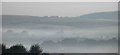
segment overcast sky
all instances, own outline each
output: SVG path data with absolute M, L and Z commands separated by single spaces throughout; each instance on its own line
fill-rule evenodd
M 3 8 L 2 6 L 3 10 L 3 15 L 24 15 L 39 16 L 78 16 L 89 13 L 100 12 L 115 11 L 117 10 L 118 6 L 116 5 L 119 5 L 115 2 L 80 2 L 72 3 L 68 3 L 62 2 L 64 3 L 57 2 L 53 3 L 41 2 L 42 3 L 36 2 L 32 2 L 28 3 L 24 2 L 25 3 L 21 2 L 11 3 L 13 2 L 9 3 L 3 3 Z
M 120 0 L 0 0 L 3 2 L 118 2 Z

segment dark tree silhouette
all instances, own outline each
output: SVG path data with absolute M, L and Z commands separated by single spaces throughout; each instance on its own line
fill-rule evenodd
M 38 45 L 40 44 L 34 44 L 36 45 L 32 45 L 30 48 L 30 53 L 34 53 L 33 54 L 35 53 L 39 55 L 42 53 L 42 48 Z
M 17 44 L 10 47 L 11 48 L 6 48 L 6 45 L 2 44 L 0 44 L 2 51 L 2 55 L 49 55 L 49 53 L 42 53 L 42 49 L 38 44 L 32 45 L 28 53 L 28 51 L 27 51 L 25 47 L 21 44 Z M 1 53 L 1 52 L 0 51 L 0 53 Z
M 3 43 L 2 45 L 2 51 L 4 52 L 6 48 L 6 47 Z
M 18 45 L 14 45 L 10 47 L 8 52 L 11 53 L 27 53 L 27 51 L 25 47 L 21 44 L 16 44 Z
M 0 55 L 2 52 L 2 44 L 0 44 Z
M 2 53 L 8 52 L 7 51 L 7 49 L 5 44 L 0 45 L 2 46 Z

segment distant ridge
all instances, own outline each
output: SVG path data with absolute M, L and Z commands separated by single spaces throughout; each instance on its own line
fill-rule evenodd
M 113 11 L 109 12 L 99 12 L 86 14 L 80 16 L 72 17 L 73 18 L 111 18 L 115 17 L 113 18 L 117 17 L 118 13 L 118 11 Z M 18 16 L 25 17 L 27 16 L 28 17 L 41 18 L 51 18 L 49 17 L 53 18 L 51 17 L 58 18 L 56 17 L 63 18 L 67 18 L 65 17 L 53 16 L 36 16 L 24 15 L 2 15 L 3 17 L 6 16 L 16 16 L 20 17 Z M 0 14 L 0 16 L 1 16 L 1 15 Z M 69 17 L 68 16 L 68 18 L 69 18 Z
M 117 11 L 114 11 L 110 12 L 100 12 L 87 14 L 80 16 L 80 18 L 90 18 L 94 19 L 98 18 L 102 18 L 109 19 L 107 18 L 111 19 L 119 17 L 118 16 L 118 12 Z

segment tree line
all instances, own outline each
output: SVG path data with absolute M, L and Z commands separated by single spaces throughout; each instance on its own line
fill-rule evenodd
M 31 45 L 30 50 L 27 50 L 22 44 L 18 44 L 14 45 L 9 48 L 7 48 L 5 44 L 1 44 L 2 48 L 2 55 L 50 55 L 47 53 L 42 53 L 43 49 L 38 45 L 40 44 L 37 44 Z

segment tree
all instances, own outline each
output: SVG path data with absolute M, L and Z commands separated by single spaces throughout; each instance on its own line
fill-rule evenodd
M 2 53 L 5 53 L 6 51 L 6 45 L 2 44 Z
M 27 51 L 25 47 L 21 44 L 16 44 L 18 45 L 14 45 L 10 47 L 8 52 L 11 53 L 27 53 Z
M 0 55 L 2 52 L 2 44 L 0 44 Z
M 35 44 L 36 45 L 32 45 L 30 48 L 30 53 L 34 53 L 38 54 L 38 55 L 42 53 L 42 48 L 38 45 L 40 44 Z

